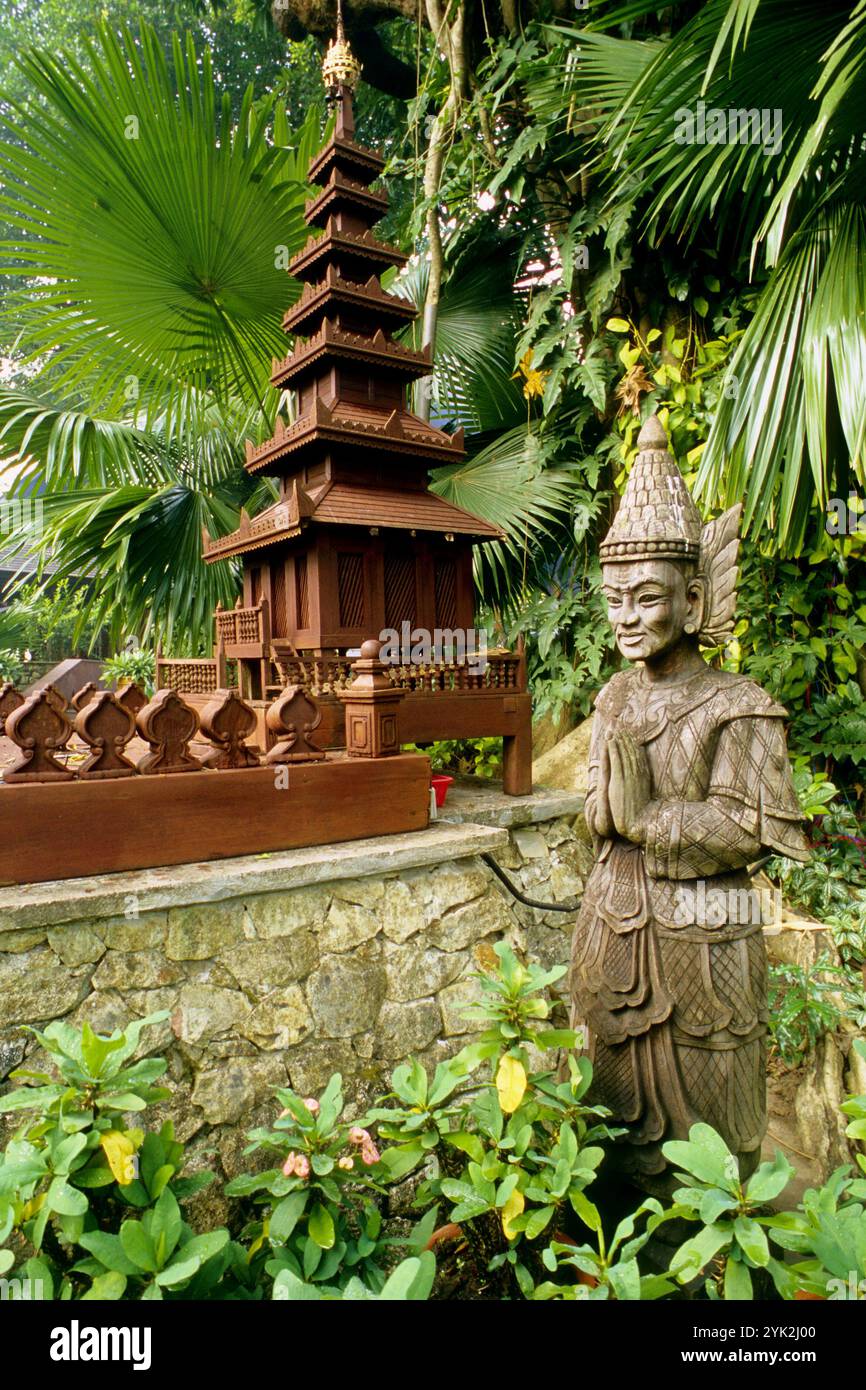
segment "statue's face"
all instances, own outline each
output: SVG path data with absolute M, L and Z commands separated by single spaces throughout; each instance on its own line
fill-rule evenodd
M 700 614 L 700 593 L 678 565 L 666 560 L 643 560 L 605 564 L 602 570 L 604 595 L 619 651 L 630 661 L 653 662 L 670 652 L 682 640 L 687 622 L 692 621 L 696 632 Z

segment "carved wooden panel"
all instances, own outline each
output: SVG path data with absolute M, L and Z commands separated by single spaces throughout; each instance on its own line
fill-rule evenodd
M 78 770 L 81 778 L 99 779 L 124 777 L 136 774 L 136 767 L 124 754 L 125 746 L 134 735 L 136 726 L 134 713 L 127 708 L 110 691 L 101 691 L 78 711 L 74 723 L 75 732 L 91 750 L 90 755 Z
M 116 697 L 120 704 L 129 711 L 135 719 L 147 703 L 147 697 L 144 692 L 135 682 L 131 681 L 124 684 L 117 689 Z
M 310 737 L 321 722 L 321 713 L 313 699 L 298 686 L 288 686 L 268 709 L 266 717 L 267 726 L 273 733 L 283 736 L 267 755 L 265 760 L 268 764 L 319 761 L 325 759 L 325 754 Z
M 384 569 L 385 601 L 385 626 L 399 630 L 402 622 L 406 621 L 415 625 L 417 604 L 415 558 L 411 552 L 391 549 L 385 552 Z
M 259 751 L 246 745 L 245 740 L 255 731 L 257 720 L 255 710 L 233 690 L 223 690 L 200 711 L 201 731 L 207 739 L 215 744 L 215 748 L 202 759 L 203 766 L 219 769 L 234 769 L 260 765 Z
M 271 628 L 272 636 L 278 637 L 285 636 L 288 631 L 288 622 L 285 560 L 281 558 L 273 563 L 271 567 L 272 600 L 271 615 Z
M 14 685 L 11 681 L 6 681 L 0 688 L 0 730 L 2 730 L 9 715 L 23 704 L 25 697 Z
M 354 629 L 362 626 L 364 619 L 364 567 L 363 555 L 358 553 L 340 553 L 337 558 L 338 564 L 338 591 L 340 627 L 344 629 Z
M 66 715 L 68 704 L 66 697 L 52 684 L 46 684 L 38 693 L 44 694 L 50 705 L 60 714 Z
M 448 557 L 437 557 L 435 564 L 435 623 L 438 628 L 454 630 L 457 626 L 457 569 L 455 560 Z
M 59 709 L 60 696 L 49 686 L 29 697 L 9 715 L 6 721 L 6 735 L 22 750 L 20 758 L 3 774 L 6 782 L 43 782 L 72 780 L 73 772 L 56 759 L 55 754 L 64 749 L 72 733 L 72 726 L 65 713 L 65 700 Z
M 94 698 L 98 688 L 95 682 L 91 681 L 87 683 L 72 696 L 71 703 L 72 707 L 77 711 L 81 710 Z
M 309 598 L 308 575 L 308 562 L 306 554 L 296 556 L 295 563 L 295 574 L 297 625 L 299 629 L 305 629 L 309 627 Z
M 201 762 L 189 753 L 188 743 L 197 733 L 199 721 L 196 711 L 186 704 L 174 690 L 164 689 L 156 692 L 152 699 L 140 712 L 137 718 L 137 725 L 140 735 L 150 746 L 151 751 L 138 762 L 138 771 L 144 774 L 173 773 L 201 770 Z

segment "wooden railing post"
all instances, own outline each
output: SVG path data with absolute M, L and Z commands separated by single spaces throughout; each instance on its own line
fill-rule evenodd
M 336 691 L 337 697 L 345 706 L 346 751 L 349 757 L 375 758 L 399 754 L 400 748 L 398 721 L 398 707 L 407 691 L 392 684 L 385 673 L 386 667 L 380 659 L 381 644 L 378 639 L 371 639 L 362 643 L 360 656 L 351 667 L 357 676 L 348 689 Z

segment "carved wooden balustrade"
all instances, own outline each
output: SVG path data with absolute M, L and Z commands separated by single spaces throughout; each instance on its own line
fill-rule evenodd
M 181 658 L 165 658 L 158 654 L 156 665 L 156 683 L 159 688 L 171 688 L 180 694 L 205 695 L 211 696 L 220 688 L 218 662 L 212 658 L 195 659 Z
M 524 690 L 521 653 L 488 653 L 484 667 L 475 667 L 467 663 L 439 663 L 404 665 L 387 665 L 385 669 L 389 680 L 409 695 L 435 695 L 442 692 L 499 691 L 519 691 Z M 354 658 L 338 654 L 318 657 L 286 656 L 276 648 L 273 660 L 283 683 L 302 685 L 315 696 L 335 694 L 351 685 Z
M 243 607 L 240 598 L 234 609 L 225 610 L 218 604 L 215 614 L 216 644 L 225 648 L 228 657 L 246 655 L 235 648 L 256 648 L 256 655 L 266 655 L 270 642 L 270 629 L 268 602 L 264 599 L 252 607 Z
M 353 738 L 349 753 L 325 752 L 319 706 L 306 688 L 288 685 L 266 709 L 268 751 L 251 741 L 259 731 L 258 711 L 234 689 L 218 688 L 204 704 L 197 690 L 189 703 L 177 689 L 161 688 L 149 700 L 131 684 L 116 693 L 84 688 L 69 702 L 50 685 L 26 697 L 8 684 L 0 689 L 1 726 L 18 753 L 0 781 L 0 881 L 21 883 L 281 850 L 425 828 L 429 812 L 429 761 L 425 756 L 401 753 L 390 709 L 401 701 L 402 691 L 369 693 L 370 652 L 345 693 L 354 696 L 345 711 L 333 700 Z
M 399 711 L 399 734 L 403 744 L 423 744 L 440 740 L 499 736 L 503 738 L 503 787 L 508 794 L 523 795 L 531 791 L 531 708 L 524 654 L 496 649 L 487 652 L 485 661 L 386 665 L 383 672 L 391 685 L 406 696 Z M 259 742 L 268 750 L 277 739 L 266 718 L 267 705 L 287 686 L 299 686 L 322 706 L 321 744 L 327 748 L 345 748 L 346 726 L 340 698 L 353 682 L 353 658 L 343 653 L 297 653 L 286 641 L 271 638 L 268 655 L 261 656 L 262 647 L 256 645 L 254 659 L 238 662 L 243 687 L 237 692 L 257 708 Z M 239 687 L 228 678 L 227 654 L 244 654 L 240 644 L 219 642 L 214 662 L 157 659 L 157 683 L 187 695 L 198 708 L 219 689 Z M 217 619 L 226 638 L 247 635 L 255 623 L 263 635 L 267 630 L 267 606 L 264 602 L 255 608 L 218 611 Z M 250 670 L 258 672 L 256 692 L 250 689 Z

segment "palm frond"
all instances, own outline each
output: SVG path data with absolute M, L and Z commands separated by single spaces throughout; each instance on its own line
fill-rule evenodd
M 155 393 L 161 400 L 177 381 L 227 397 L 240 391 L 257 398 L 262 364 L 285 346 L 278 319 L 300 288 L 285 275 L 285 260 L 307 237 L 302 219 L 305 191 L 296 156 L 266 138 L 273 111 L 269 99 L 254 105 L 251 87 L 244 97 L 240 119 L 234 123 L 227 94 L 220 97 L 207 52 L 198 64 L 192 45 L 176 41 L 170 68 L 152 30 L 144 26 L 137 42 L 126 30 L 118 39 L 105 27 L 83 61 L 34 49 L 18 59 L 34 95 L 26 108 L 14 103 L 3 121 L 10 137 L 0 148 L 0 206 L 15 235 L 6 248 L 6 268 L 27 276 L 27 292 L 13 307 L 32 358 L 48 358 L 58 387 L 113 407 L 129 399 L 131 384 L 143 400 Z M 300 143 L 318 133 L 319 113 L 313 111 Z
M 532 553 L 541 541 L 564 527 L 570 516 L 574 492 L 574 476 L 569 468 L 546 466 L 545 449 L 536 427 L 527 423 L 504 432 L 468 460 L 433 471 L 429 488 L 449 501 L 500 528 L 507 540 L 481 545 L 476 551 L 476 575 L 481 592 L 502 594 L 512 581 L 516 560 L 518 573 L 530 566 Z
M 862 274 L 866 235 L 863 208 L 830 205 L 792 238 L 769 281 L 730 364 L 726 384 L 699 467 L 696 489 L 699 496 L 716 497 L 726 506 L 743 497 L 746 529 L 771 527 L 784 548 L 796 548 L 803 540 L 814 494 L 823 506 L 839 478 L 846 479 L 849 465 L 862 486 L 865 474 L 866 408 L 861 387 L 866 363 L 866 298 Z M 841 439 L 834 429 L 837 414 L 841 427 Z

